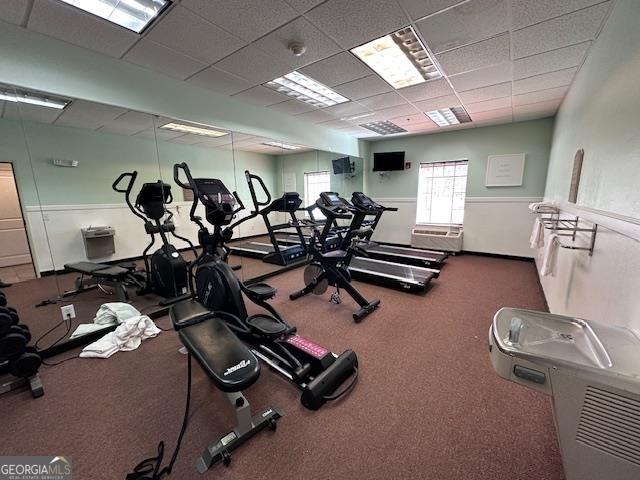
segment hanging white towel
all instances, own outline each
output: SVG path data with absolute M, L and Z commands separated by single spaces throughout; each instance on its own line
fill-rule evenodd
M 138 348 L 142 341 L 148 338 L 157 336 L 161 331 L 148 316 L 140 315 L 126 319 L 114 331 L 107 334 L 97 341 L 85 347 L 79 357 L 88 358 L 108 358 L 118 351 L 129 351 Z
M 560 242 L 559 238 L 557 234 L 551 234 L 548 239 L 548 241 L 544 250 L 541 272 L 540 272 L 542 276 L 547 276 L 553 274 L 554 269 L 558 250 L 560 246 Z
M 531 212 L 535 213 L 539 207 L 539 206 L 543 204 L 543 202 L 536 202 L 528 204 L 528 207 Z
M 530 239 L 530 246 L 532 249 L 544 247 L 544 229 L 543 224 L 537 216 L 535 219 L 533 228 Z

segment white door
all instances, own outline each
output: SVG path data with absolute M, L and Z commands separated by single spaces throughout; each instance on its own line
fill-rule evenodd
M 32 262 L 24 223 L 13 173 L 12 165 L 8 163 L 0 163 L 0 267 L 4 267 L 25 264 L 29 264 Z

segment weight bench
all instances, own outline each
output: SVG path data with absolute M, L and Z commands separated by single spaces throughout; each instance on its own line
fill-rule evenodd
M 225 323 L 225 317 L 232 315 L 222 312 L 211 312 L 192 299 L 174 304 L 171 308 L 170 315 L 173 325 L 189 355 L 194 357 L 217 388 L 223 392 L 234 409 L 236 418 L 236 425 L 233 430 L 220 438 L 206 448 L 196 463 L 197 470 L 203 474 L 221 459 L 227 467 L 232 459 L 230 453 L 247 440 L 265 428 L 276 429 L 276 422 L 282 415 L 281 411 L 273 407 L 267 407 L 252 417 L 249 403 L 241 392 L 256 382 L 260 373 L 260 366 L 256 357 L 236 336 Z
M 127 291 L 127 285 L 133 283 L 139 283 L 131 276 L 136 266 L 132 263 L 117 265 L 111 265 L 84 261 L 64 265 L 65 269 L 73 272 L 80 273 L 80 277 L 76 278 L 74 290 L 65 291 L 61 297 L 67 297 L 100 287 L 102 284 L 111 287 L 114 291 L 116 301 L 121 302 L 127 302 L 129 298 Z

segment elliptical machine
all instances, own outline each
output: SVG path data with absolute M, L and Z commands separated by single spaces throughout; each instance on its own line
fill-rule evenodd
M 173 214 L 165 207 L 173 201 L 171 186 L 161 181 L 143 184 L 136 198 L 135 205 L 131 203 L 130 195 L 138 175 L 137 171 L 122 173 L 112 185 L 113 190 L 120 193 L 124 193 L 126 202 L 130 210 L 144 222 L 146 232 L 152 239 L 143 252 L 143 259 L 145 267 L 143 286 L 137 292 L 140 296 L 152 292 L 166 299 L 161 303 L 165 305 L 184 298 L 189 295 L 189 265 L 174 246 L 169 242 L 168 233 L 186 243 L 197 257 L 197 252 L 193 244 L 188 239 L 176 234 L 174 225 L 172 221 Z M 149 252 L 154 245 L 156 233 L 161 236 L 162 245 L 149 257 Z M 120 185 L 127 178 L 128 182 L 124 189 Z
M 267 284 L 259 283 L 247 286 L 236 277 L 231 267 L 215 255 L 232 236 L 232 230 L 240 221 L 230 225 L 236 214 L 245 207 L 235 193 L 231 194 L 219 179 L 192 178 L 188 165 L 183 163 L 174 165 L 174 179 L 179 186 L 193 191 L 192 220 L 200 226 L 199 238 L 203 245 L 203 251 L 196 261 L 195 294 L 204 312 L 211 311 L 223 318 L 228 327 L 244 342 L 249 345 L 253 354 L 302 390 L 301 402 L 306 408 L 317 410 L 328 401 L 338 399 L 351 391 L 357 381 L 358 363 L 356 354 L 350 349 L 338 356 L 327 349 L 297 334 L 296 327 L 288 324 L 282 317 L 267 301 L 276 295 L 277 290 Z M 212 234 L 194 213 L 199 202 L 205 206 L 205 218 L 214 228 Z M 254 315 L 248 315 L 243 296 L 267 312 Z M 173 308 L 180 317 L 180 303 Z M 186 177 L 187 183 L 179 179 L 182 171 Z M 337 391 L 345 383 L 345 387 Z

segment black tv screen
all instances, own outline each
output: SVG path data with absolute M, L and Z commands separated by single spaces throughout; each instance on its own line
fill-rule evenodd
M 405 164 L 404 160 L 405 158 L 405 152 L 382 152 L 378 153 L 374 153 L 374 160 L 373 171 L 389 171 L 404 170 Z
M 335 175 L 351 173 L 351 164 L 350 157 L 343 157 L 333 160 L 332 159 L 333 171 Z

